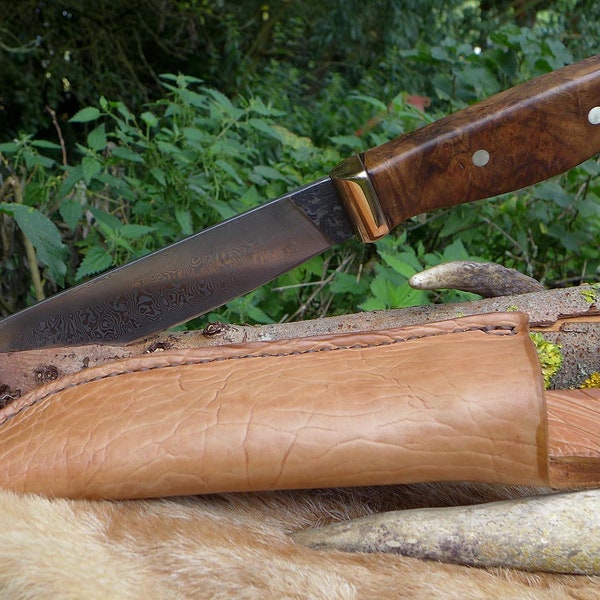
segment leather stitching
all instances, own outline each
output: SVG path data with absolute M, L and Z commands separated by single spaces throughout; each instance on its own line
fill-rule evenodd
M 238 355 L 185 361 L 126 370 L 119 370 L 66 385 L 37 398 L 33 398 L 31 402 L 21 407 L 12 414 L 0 417 L 0 426 L 27 409 L 57 394 L 80 386 L 114 377 L 163 369 L 212 363 L 231 360 L 284 357 L 342 350 L 378 348 L 411 341 L 477 331 L 492 335 L 515 335 L 519 332 L 516 325 L 495 325 L 493 326 L 474 326 L 466 328 L 459 328 L 449 331 L 442 331 L 404 337 L 376 343 L 364 344 L 341 345 L 332 347 L 322 347 L 286 352 L 279 352 L 255 354 L 242 354 Z

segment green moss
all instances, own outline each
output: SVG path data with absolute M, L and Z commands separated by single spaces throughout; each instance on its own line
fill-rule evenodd
M 550 386 L 553 378 L 561 368 L 563 361 L 563 357 L 561 352 L 562 346 L 548 341 L 539 333 L 531 331 L 530 336 L 536 347 L 541 365 L 545 388 L 548 389 Z

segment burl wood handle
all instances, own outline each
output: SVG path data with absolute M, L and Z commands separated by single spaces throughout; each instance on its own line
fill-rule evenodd
M 409 217 L 435 209 L 465 203 L 519 189 L 559 174 L 600 152 L 600 54 L 515 87 L 395 140 L 368 151 L 361 158 L 391 228 Z

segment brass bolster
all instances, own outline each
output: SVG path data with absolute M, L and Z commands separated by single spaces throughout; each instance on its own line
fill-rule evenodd
M 331 171 L 330 176 L 363 242 L 373 242 L 389 233 L 390 227 L 369 176 L 359 155 L 353 155 L 339 164 Z

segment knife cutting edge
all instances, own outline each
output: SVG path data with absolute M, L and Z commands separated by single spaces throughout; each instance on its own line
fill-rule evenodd
M 266 283 L 334 245 L 345 241 L 357 233 L 363 242 L 375 241 L 412 216 L 517 190 L 562 173 L 600 152 L 600 54 L 510 89 L 385 144 L 346 159 L 326 177 L 165 248 L 67 290 L 0 321 L 0 352 L 59 346 L 131 342 L 199 316 Z

